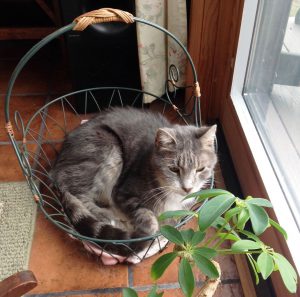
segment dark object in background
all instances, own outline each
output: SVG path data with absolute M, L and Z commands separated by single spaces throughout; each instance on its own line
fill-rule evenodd
M 74 91 L 93 87 L 120 86 L 141 89 L 138 55 L 136 32 L 136 24 L 112 23 L 94 24 L 82 32 L 74 31 L 66 33 L 66 43 L 69 60 L 72 85 Z M 127 11 L 135 15 L 135 7 L 134 0 L 117 0 L 113 1 L 105 0 L 98 1 L 92 0 L 83 0 L 71 1 L 61 0 L 61 11 L 64 24 L 69 24 L 78 16 L 86 12 L 97 9 L 108 7 L 115 8 Z M 83 113 L 87 108 L 87 112 L 94 112 L 96 105 L 85 107 L 85 101 L 82 95 L 75 95 L 77 111 Z M 101 98 L 97 98 L 97 92 L 95 92 L 98 104 L 102 107 L 106 106 L 102 99 L 108 100 L 111 95 L 111 92 L 106 93 L 101 90 Z M 125 104 L 130 104 L 135 99 L 130 97 L 130 92 L 122 92 L 122 96 Z M 117 95 L 113 100 L 113 105 L 120 105 L 120 101 Z

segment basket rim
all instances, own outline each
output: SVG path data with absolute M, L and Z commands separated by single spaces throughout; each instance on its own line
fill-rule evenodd
M 134 242 L 137 242 L 154 240 L 160 236 L 162 236 L 161 232 L 147 236 L 138 238 L 121 240 L 100 239 L 83 235 L 76 231 L 72 225 L 68 225 L 54 219 L 47 211 L 44 206 L 44 199 L 39 189 L 39 179 L 29 174 L 27 177 L 31 189 L 39 198 L 37 202 L 40 208 L 46 217 L 48 219 L 55 225 L 60 229 L 75 237 L 76 239 L 88 241 L 96 243 L 100 243 L 127 244 Z M 133 88 L 121 87 L 94 87 L 92 88 L 83 89 L 67 93 L 51 100 L 38 109 L 30 118 L 27 123 L 24 130 L 24 137 L 29 130 L 32 122 L 39 114 L 42 111 L 46 108 L 59 101 L 65 99 L 70 96 L 82 93 L 91 91 L 104 90 L 127 90 L 136 92 L 142 94 L 148 94 L 165 103 L 169 105 L 173 104 L 167 100 L 149 92 L 138 89 Z M 177 229 L 184 225 L 194 217 L 193 215 L 189 215 L 184 218 L 178 223 L 174 227 Z M 210 188 L 212 188 L 214 183 L 214 176 L 212 176 L 210 182 Z M 194 211 L 198 213 L 205 202 L 205 201 Z M 26 143 L 23 144 L 24 152 L 28 153 L 27 147 Z M 29 166 L 31 169 L 31 165 L 26 165 Z M 63 214 L 67 217 L 65 213 Z

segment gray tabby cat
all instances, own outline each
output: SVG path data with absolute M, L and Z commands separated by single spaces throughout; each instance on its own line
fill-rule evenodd
M 63 144 L 61 151 L 51 172 L 51 178 L 61 194 L 64 209 L 75 229 L 83 235 L 104 239 L 126 239 L 137 238 L 155 234 L 160 228 L 156 217 L 164 211 L 184 209 L 188 207 L 189 202 L 182 200 L 185 196 L 202 188 L 209 180 L 214 169 L 217 159 L 214 149 L 214 141 L 216 126 L 199 128 L 192 126 L 173 125 L 161 115 L 132 108 L 114 108 L 98 115 L 70 133 Z M 110 245 L 105 248 L 117 254 L 125 255 L 129 253 L 127 249 Z M 144 244 L 136 242 L 130 247 L 136 251 L 142 249 Z

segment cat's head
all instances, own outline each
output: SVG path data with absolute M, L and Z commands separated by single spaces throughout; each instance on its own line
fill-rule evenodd
M 157 131 L 155 142 L 155 151 L 153 161 L 157 179 L 161 187 L 166 187 L 166 190 L 181 196 L 185 196 L 193 192 L 199 191 L 209 180 L 212 175 L 217 159 L 214 146 L 214 142 L 216 131 L 216 125 L 209 127 L 203 127 L 199 128 L 192 126 L 181 126 L 177 125 L 172 128 L 162 128 Z

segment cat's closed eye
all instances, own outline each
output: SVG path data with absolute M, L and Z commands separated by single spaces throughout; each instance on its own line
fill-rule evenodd
M 172 167 L 169 167 L 170 171 L 171 171 L 178 174 L 180 171 L 179 167 L 174 167 L 176 166 Z
M 203 167 L 196 169 L 196 172 L 203 172 L 206 168 L 207 167 Z

